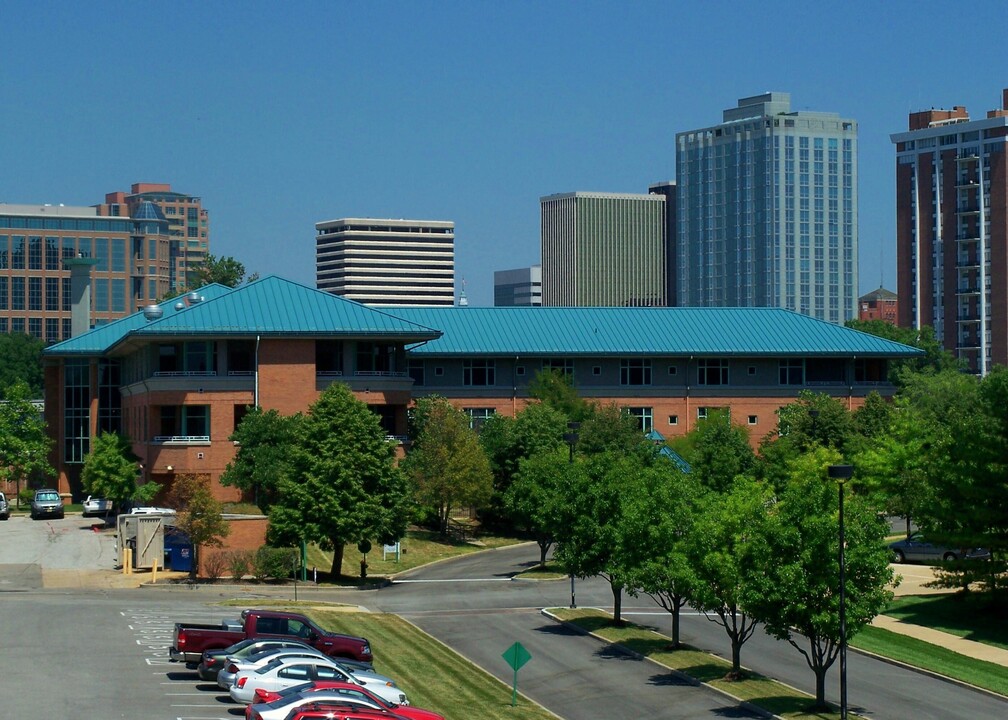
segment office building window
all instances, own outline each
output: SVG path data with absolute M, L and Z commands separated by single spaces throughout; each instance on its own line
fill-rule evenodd
M 12 310 L 25 310 L 25 277 L 11 277 L 11 299 L 10 306 Z
M 125 265 L 125 255 L 126 243 L 125 239 L 115 238 L 111 240 L 111 269 L 115 272 L 124 272 L 126 268 Z
M 61 278 L 61 294 L 62 298 L 61 305 L 61 311 L 71 311 L 71 282 L 69 278 Z
M 463 363 L 463 385 L 468 386 L 491 386 L 495 384 L 495 361 L 491 360 L 465 360 Z
M 413 381 L 415 386 L 423 386 L 425 383 L 425 368 L 424 361 L 411 359 L 408 364 L 408 372 Z
M 45 340 L 49 343 L 54 343 L 60 341 L 59 330 L 59 318 L 46 318 L 45 323 Z
M 42 237 L 36 236 L 29 237 L 29 270 L 42 270 Z
M 653 413 L 651 407 L 626 407 L 622 410 L 628 415 L 635 418 L 638 422 L 639 427 L 643 433 L 649 433 L 653 428 Z
M 11 269 L 25 269 L 25 240 L 24 236 L 12 236 L 11 241 Z
M 100 278 L 93 279 L 93 304 L 95 312 L 107 313 L 109 310 L 109 283 L 108 279 Z
M 59 311 L 59 278 L 47 277 L 45 280 L 45 305 L 46 311 Z
M 701 385 L 727 385 L 729 381 L 728 364 L 727 360 L 715 359 L 702 359 L 698 361 L 697 371 L 698 369 L 697 382 Z
M 42 278 L 36 277 L 30 277 L 28 287 L 28 310 L 41 311 L 42 307 Z
M 315 344 L 315 353 L 316 375 L 322 375 L 339 376 L 343 374 L 343 345 L 341 341 L 337 340 L 317 340 Z
M 59 245 L 59 239 L 55 237 L 47 237 L 45 240 L 45 264 L 46 270 L 57 270 L 60 268 Z
M 542 361 L 542 370 L 557 370 L 572 379 L 574 370 L 573 363 L 573 359 L 568 358 L 564 359 L 546 359 Z
M 469 416 L 470 420 L 469 427 L 479 433 L 486 420 L 496 414 L 494 408 L 463 408 L 463 411 Z
M 125 288 L 125 279 L 113 279 L 111 282 L 111 303 L 112 311 L 121 313 L 126 311 Z
M 39 339 L 42 339 L 42 318 L 28 318 L 28 334 Z
M 668 423 L 671 427 L 672 426 L 678 425 L 678 416 L 676 415 L 671 415 L 669 416 L 668 417 Z
M 652 368 L 650 359 L 637 358 L 621 359 L 621 385 L 629 385 L 633 386 L 650 385 L 652 380 Z
M 749 415 L 748 418 L 748 424 L 751 425 L 755 425 L 758 423 L 758 419 L 756 415 Z
M 782 385 L 800 385 L 804 384 L 804 372 L 802 360 L 789 359 L 779 361 L 779 383 Z
M 7 310 L 9 306 L 9 278 L 5 276 L 0 276 L 0 310 Z

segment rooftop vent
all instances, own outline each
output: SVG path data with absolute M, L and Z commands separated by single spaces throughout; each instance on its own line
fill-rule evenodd
M 174 306 L 175 311 L 180 311 L 185 309 L 185 303 L 181 301 L 178 301 Z
M 188 294 L 187 299 L 190 305 L 199 303 L 204 299 L 195 291 Z
M 154 304 L 143 307 L 143 315 L 148 322 L 159 319 L 163 316 L 163 310 L 158 304 Z

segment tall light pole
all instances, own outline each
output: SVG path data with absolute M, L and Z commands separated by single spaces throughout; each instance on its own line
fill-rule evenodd
M 579 437 L 578 431 L 581 423 L 572 421 L 567 423 L 569 432 L 564 434 L 564 440 L 568 443 L 570 452 L 569 455 L 569 463 L 573 466 L 574 458 L 574 448 L 578 441 Z M 576 609 L 575 592 L 575 582 L 574 573 L 570 574 L 571 595 L 570 608 Z
M 847 641 L 846 632 L 845 557 L 844 497 L 845 482 L 852 477 L 853 469 L 851 465 L 829 465 L 828 470 L 829 477 L 837 482 L 838 488 L 839 549 L 838 553 L 840 589 L 839 593 L 840 675 L 840 720 L 847 720 L 847 693 L 846 660 Z

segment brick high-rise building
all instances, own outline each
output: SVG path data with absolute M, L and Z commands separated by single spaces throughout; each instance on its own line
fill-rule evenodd
M 1008 88 L 1003 92 L 1001 108 L 989 111 L 984 119 L 971 120 L 965 106 L 956 106 L 951 110 L 928 110 L 909 114 L 909 131 L 890 135 L 896 146 L 897 290 L 900 299 L 899 324 L 906 327 L 932 326 L 946 350 L 967 361 L 974 373 L 986 374 L 994 363 L 1008 365 L 1008 151 Z

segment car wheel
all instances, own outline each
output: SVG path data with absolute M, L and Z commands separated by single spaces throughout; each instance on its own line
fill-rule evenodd
M 943 560 L 946 562 L 952 562 L 958 559 L 957 558 L 956 554 L 952 552 L 946 552 L 943 556 Z
M 904 553 L 900 550 L 893 550 L 893 558 L 895 563 L 901 563 L 905 562 L 905 557 Z

